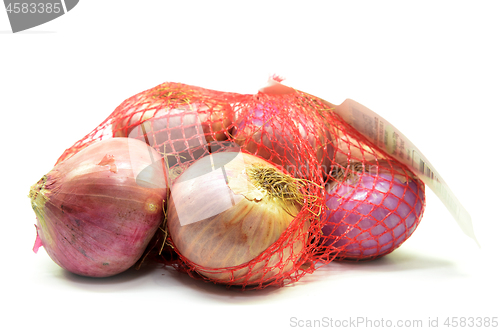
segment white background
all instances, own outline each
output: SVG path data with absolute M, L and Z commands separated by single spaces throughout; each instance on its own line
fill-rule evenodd
M 430 319 L 439 319 L 440 327 L 447 317 L 500 317 L 497 268 L 499 223 L 498 134 L 500 75 L 500 29 L 498 1 L 225 1 L 112 1 L 82 0 L 71 12 L 57 19 L 21 33 L 12 34 L 5 10 L 0 9 L 0 107 L 2 119 L 1 208 L 0 248 L 2 276 L 0 322 L 14 330 L 164 330 L 217 328 L 223 330 L 276 330 L 297 329 L 290 319 L 309 320 L 328 318 L 341 321 L 362 317 L 373 321 L 422 320 L 425 329 Z M 420 227 L 401 248 L 380 260 L 363 263 L 333 263 L 289 287 L 245 293 L 195 281 L 167 269 L 132 271 L 107 279 L 88 279 L 69 274 L 53 263 L 42 248 L 37 255 L 31 251 L 35 238 L 35 217 L 27 196 L 30 186 L 51 169 L 62 152 L 104 120 L 126 98 L 168 80 L 219 90 L 254 94 L 272 73 L 286 77 L 284 83 L 338 104 L 349 97 L 377 112 L 410 138 L 433 164 L 471 215 L 481 249 L 462 231 L 432 191 L 427 190 L 427 207 Z

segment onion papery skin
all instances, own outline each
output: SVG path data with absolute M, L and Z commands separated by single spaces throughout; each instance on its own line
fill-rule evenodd
M 245 173 L 250 166 L 276 167 L 259 157 L 244 153 L 221 152 L 202 159 L 196 162 L 178 178 L 174 184 L 168 206 L 167 226 L 172 243 L 182 260 L 191 268 L 210 281 L 230 285 L 260 285 L 277 280 L 290 274 L 300 267 L 299 261 L 302 256 L 307 240 L 310 221 L 300 216 L 301 204 L 289 205 L 286 210 L 269 195 L 254 189 Z M 211 162 L 219 165 L 224 164 L 224 171 L 209 171 Z M 221 200 L 233 201 L 228 209 L 221 208 Z M 180 224 L 186 220 L 184 215 L 188 215 L 195 222 L 188 224 Z M 252 186 L 247 191 L 243 188 Z M 206 219 L 205 215 L 212 215 Z
M 347 178 L 339 182 L 329 182 L 326 191 L 326 210 L 324 214 L 325 224 L 322 229 L 323 235 L 323 246 L 329 248 L 334 252 L 338 252 L 337 259 L 362 260 L 379 258 L 393 251 L 411 236 L 420 222 L 425 206 L 425 187 L 422 181 L 396 161 L 387 159 L 372 164 L 364 163 L 364 170 L 352 172 Z
M 281 101 L 279 96 L 272 97 L 259 95 L 260 99 L 255 100 L 246 107 L 244 111 L 235 113 L 235 127 L 233 131 L 235 142 L 248 152 L 261 157 L 277 165 L 281 166 L 294 177 L 301 178 L 310 178 L 311 174 L 320 170 L 324 173 L 328 172 L 331 167 L 335 149 L 330 130 L 326 129 L 323 119 L 315 112 L 289 101 Z M 314 156 L 317 162 L 309 162 Z M 309 149 L 312 156 L 307 155 Z M 319 167 L 323 169 L 315 169 Z
M 94 143 L 58 164 L 29 190 L 32 206 L 37 216 L 37 235 L 49 256 L 61 267 L 75 274 L 92 277 L 105 277 L 115 275 L 128 269 L 138 261 L 152 237 L 164 218 L 164 205 L 167 194 L 163 159 L 155 150 L 139 140 L 124 138 L 112 138 Z

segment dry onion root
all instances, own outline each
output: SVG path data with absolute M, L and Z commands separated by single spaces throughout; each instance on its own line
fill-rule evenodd
M 92 144 L 68 159 L 58 164 L 38 182 L 31 187 L 29 195 L 33 209 L 37 216 L 37 238 L 34 251 L 43 246 L 52 260 L 65 269 L 79 275 L 94 277 L 103 277 L 115 275 L 133 266 L 140 257 L 164 218 L 163 206 L 166 199 L 165 175 L 162 156 L 153 149 L 141 141 L 127 138 L 113 138 Z
M 309 220 L 298 218 L 303 203 L 303 199 L 300 182 L 278 170 L 275 166 L 260 158 L 246 153 L 221 152 L 200 159 L 185 171 L 174 183 L 168 206 L 167 226 L 172 242 L 183 259 L 200 274 L 215 282 L 233 285 L 250 285 L 261 284 L 275 280 L 291 272 L 296 268 L 306 245 Z

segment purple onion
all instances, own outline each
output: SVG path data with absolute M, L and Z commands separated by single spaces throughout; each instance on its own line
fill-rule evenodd
M 342 171 L 342 175 L 348 173 L 338 182 L 329 182 L 326 191 L 326 210 L 324 216 L 325 224 L 322 229 L 323 235 L 323 245 L 332 249 L 332 252 L 338 252 L 337 258 L 360 260 L 378 258 L 391 252 L 402 244 L 414 232 L 422 217 L 425 205 L 425 185 L 418 179 L 411 172 L 395 161 L 384 160 L 375 165 L 365 164 L 364 170 L 361 163 L 357 164 L 347 172 Z M 359 171 L 350 170 L 355 168 Z
M 283 168 L 295 177 L 307 177 L 317 168 L 321 168 L 327 173 L 331 166 L 331 159 L 327 156 L 335 154 L 330 132 L 324 128 L 324 124 L 321 118 L 308 113 L 297 104 L 283 101 L 278 98 L 264 101 L 257 101 L 242 112 L 235 112 L 235 128 L 233 133 L 236 143 L 250 153 L 261 157 Z M 317 162 L 312 161 L 305 148 L 306 144 L 311 147 Z
M 129 269 L 138 261 L 164 219 L 164 202 L 167 198 L 167 188 L 165 183 L 163 159 L 161 155 L 145 143 L 135 139 L 123 138 L 113 138 L 95 142 L 57 165 L 30 188 L 29 196 L 37 219 L 37 236 L 34 249 L 35 253 L 42 244 L 53 261 L 66 270 L 79 275 L 91 277 L 106 277 L 115 275 Z

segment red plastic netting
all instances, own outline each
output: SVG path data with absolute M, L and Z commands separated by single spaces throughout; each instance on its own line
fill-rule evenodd
M 170 196 L 166 204 L 165 221 L 144 257 L 161 257 L 162 262 L 194 277 L 229 286 L 236 285 L 246 289 L 255 289 L 274 285 L 281 286 L 292 283 L 330 261 L 344 259 L 360 260 L 377 258 L 394 250 L 410 236 L 420 221 L 425 204 L 424 185 L 409 169 L 373 145 L 347 124 L 321 99 L 300 91 L 278 94 L 258 93 L 254 95 L 221 92 L 178 83 L 164 83 L 127 99 L 102 123 L 63 154 L 57 162 L 65 160 L 95 141 L 117 137 L 143 140 L 164 156 Z M 266 202 L 265 212 L 254 209 Z M 222 203 L 229 196 L 233 201 L 228 206 Z M 242 172 L 246 181 L 242 184 Z

